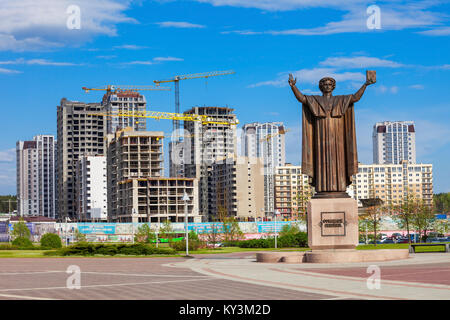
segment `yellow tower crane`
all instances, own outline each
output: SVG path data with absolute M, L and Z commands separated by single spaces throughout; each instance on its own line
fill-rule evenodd
M 136 92 L 141 91 L 170 91 L 171 89 L 167 87 L 144 86 L 140 86 L 120 85 L 108 85 L 105 87 L 96 88 L 92 88 L 82 87 L 82 88 L 87 94 L 91 91 L 106 91 L 107 95 L 109 93 L 114 93 L 128 91 L 132 91 Z
M 233 74 L 236 72 L 232 70 L 226 71 L 217 71 L 200 73 L 180 75 L 175 75 L 172 79 L 164 80 L 154 80 L 155 85 L 158 86 L 162 83 L 174 82 L 175 90 L 175 113 L 178 114 L 180 113 L 180 106 L 179 83 L 180 80 L 195 79 L 202 78 L 206 78 L 217 76 Z M 176 134 L 177 134 L 179 127 L 179 120 L 177 119 L 173 121 L 173 128 Z
M 206 115 L 190 114 L 170 113 L 166 112 L 152 111 L 130 111 L 122 110 L 124 111 L 119 111 L 104 113 L 100 113 L 90 114 L 88 115 L 95 116 L 100 116 L 123 117 L 151 118 L 157 120 L 165 119 L 167 120 L 198 121 L 204 124 L 212 124 L 231 125 L 235 125 L 239 124 L 239 120 L 217 119 L 213 118 Z

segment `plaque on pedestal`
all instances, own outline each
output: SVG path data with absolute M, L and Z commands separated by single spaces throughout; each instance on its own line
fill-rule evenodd
M 308 243 L 310 248 L 314 250 L 321 249 L 354 249 L 358 244 L 358 212 L 356 200 L 349 198 L 337 198 L 333 199 L 311 199 L 308 204 Z

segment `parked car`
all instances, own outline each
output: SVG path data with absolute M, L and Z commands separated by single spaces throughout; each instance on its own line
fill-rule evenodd
M 390 236 L 393 238 L 398 239 L 403 237 L 403 235 L 399 233 L 394 233 Z
M 399 243 L 409 243 L 409 241 L 408 237 L 403 237 L 399 239 L 398 238 L 397 243 L 401 244 Z
M 382 240 L 384 240 L 388 238 L 387 234 L 381 233 L 380 235 L 379 233 L 379 238 Z
M 427 242 L 432 243 L 437 243 L 446 242 L 447 240 L 447 238 L 445 237 L 432 237 L 434 238 L 429 238 L 428 237 Z
M 207 243 L 207 247 L 215 247 L 213 248 L 223 247 L 223 243 L 219 242 L 215 243 L 216 244 L 212 243 Z
M 396 243 L 396 241 L 395 241 L 391 238 L 387 238 L 382 241 L 383 244 Z
M 375 242 L 378 244 L 382 244 L 382 241 L 378 240 Z M 374 241 L 373 240 L 368 243 L 370 244 L 374 244 Z

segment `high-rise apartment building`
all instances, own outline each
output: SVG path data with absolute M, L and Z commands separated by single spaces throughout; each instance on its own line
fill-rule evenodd
M 416 164 L 405 160 L 400 164 L 358 164 L 358 173 L 353 177 L 353 181 L 350 188 L 353 192 L 354 198 L 358 201 L 358 205 L 362 206 L 360 199 L 379 198 L 387 204 L 400 204 L 402 200 L 409 193 L 413 194 L 417 197 L 423 199 L 424 202 L 431 205 L 433 200 L 433 183 L 432 164 Z
M 133 131 L 130 126 L 122 130 L 118 130 L 114 135 L 108 135 L 109 142 L 108 147 L 108 212 L 109 220 L 120 222 L 162 222 L 166 220 L 173 222 L 184 222 L 185 216 L 185 204 L 182 199 L 185 192 L 190 198 L 187 204 L 188 221 L 193 222 L 201 222 L 201 217 L 198 213 L 198 188 L 196 179 L 190 178 L 171 177 L 169 178 L 163 177 L 163 132 L 139 131 Z
M 19 216 L 34 215 L 44 216 L 50 218 L 56 218 L 57 214 L 56 201 L 56 160 L 57 156 L 56 149 L 56 142 L 53 135 L 37 135 L 30 141 L 19 141 L 16 143 L 17 199 L 17 208 Z
M 81 156 L 88 155 L 105 155 L 105 149 L 106 125 L 103 114 L 103 107 L 98 103 L 86 103 L 68 100 L 63 98 L 60 104 L 57 108 L 57 147 L 58 151 L 57 164 L 57 182 L 58 204 L 58 213 L 60 218 L 70 217 L 76 219 L 75 178 L 76 162 Z
M 264 210 L 264 178 L 262 174 L 264 169 L 261 158 L 239 157 L 230 157 L 218 161 L 213 164 L 210 177 L 211 191 L 211 215 L 220 218 L 220 215 L 225 213 L 229 217 L 235 217 L 239 220 L 257 220 L 265 217 Z
M 115 219 L 119 205 L 118 204 L 118 191 L 119 183 L 131 179 L 136 179 L 154 177 L 163 177 L 163 142 L 164 132 L 138 131 L 134 131 L 132 127 L 128 127 L 117 131 L 113 134 L 108 135 L 107 167 L 108 183 L 108 214 L 111 219 Z
M 259 157 L 263 159 L 264 167 L 264 183 L 265 213 L 268 215 L 273 214 L 274 210 L 274 175 L 276 167 L 285 165 L 285 138 L 284 134 L 285 130 L 284 126 L 282 122 L 272 122 L 262 123 L 254 122 L 256 123 L 245 124 L 242 129 L 241 144 L 241 155 L 249 157 Z
M 305 214 L 306 210 L 307 202 L 313 193 L 315 189 L 309 185 L 309 176 L 302 174 L 301 166 L 293 165 L 288 163 L 283 166 L 276 167 L 274 179 L 275 187 L 275 196 L 274 200 L 275 204 L 275 210 L 279 211 L 282 218 L 295 220 L 299 219 L 299 215 Z
M 373 162 L 377 164 L 400 164 L 402 160 L 407 160 L 411 163 L 416 163 L 415 131 L 414 121 L 387 121 L 376 123 L 373 128 Z
M 77 217 L 83 221 L 107 221 L 107 173 L 106 156 L 81 156 L 76 163 L 75 183 L 76 197 L 76 203 Z
M 205 221 L 209 220 L 209 214 L 211 210 L 212 199 L 211 194 L 210 174 L 212 169 L 212 165 L 217 159 L 221 159 L 230 156 L 237 156 L 236 132 L 236 125 L 210 123 L 204 123 L 196 121 L 184 121 L 185 136 L 183 141 L 184 145 L 183 156 L 184 154 L 184 177 L 195 178 L 199 179 L 199 209 Z M 190 114 L 207 115 L 212 122 L 215 120 L 226 121 L 233 123 L 237 123 L 236 115 L 232 112 L 235 110 L 227 107 L 194 107 L 183 113 Z
M 118 91 L 116 92 L 109 92 L 103 96 L 102 105 L 104 106 L 104 110 L 109 113 L 126 112 L 146 112 L 146 98 L 137 91 Z M 131 127 L 136 131 L 146 131 L 146 118 L 140 117 L 116 116 L 110 116 L 106 118 L 106 126 L 107 134 L 112 134 L 118 129 L 122 129 L 127 127 Z

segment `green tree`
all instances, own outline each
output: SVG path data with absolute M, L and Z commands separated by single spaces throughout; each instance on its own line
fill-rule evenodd
M 450 212 L 450 192 L 446 192 L 448 193 L 444 193 L 434 194 L 433 198 L 434 208 L 434 212 L 437 213 L 441 213 L 441 214 Z
M 168 219 L 166 219 L 163 223 L 163 224 L 159 231 L 159 237 L 162 238 L 167 238 L 170 243 L 174 235 L 174 231 L 170 220 Z
M 310 188 L 311 187 L 306 187 L 304 186 L 301 192 L 298 192 L 296 198 L 298 206 L 297 212 L 299 220 L 306 222 L 307 220 L 307 215 L 306 217 L 307 209 L 307 204 L 310 200 L 312 196 L 312 192 Z
M 299 233 L 300 231 L 299 227 L 295 224 L 290 224 L 292 225 L 286 224 L 281 228 L 281 230 L 279 234 L 280 237 L 289 235 L 293 235 Z
M 14 239 L 21 237 L 25 238 L 30 239 L 31 233 L 23 219 L 22 218 L 18 221 L 20 222 L 15 223 L 13 229 L 11 233 L 11 237 Z
M 240 229 L 238 221 L 236 221 L 234 217 L 226 217 L 222 219 L 223 227 L 223 233 L 224 241 L 235 241 L 239 240 L 243 237 L 243 233 Z
M 411 245 L 410 229 L 414 227 L 414 220 L 420 207 L 420 204 L 414 193 L 408 192 L 406 196 L 402 199 L 400 204 L 396 205 L 391 205 L 392 215 L 393 219 L 397 224 L 399 228 L 407 230 L 408 241 Z
M 17 209 L 17 197 L 12 195 L 4 195 L 0 196 L 0 213 L 11 213 L 15 210 Z
M 359 218 L 364 221 L 361 227 L 367 228 L 366 230 L 371 232 L 372 233 L 373 232 L 374 245 L 376 246 L 377 234 L 378 231 L 380 231 L 380 225 L 381 217 L 384 213 L 389 211 L 387 209 L 381 206 L 375 205 L 365 208 L 364 214 L 360 215 Z
M 75 231 L 75 235 L 74 235 L 77 242 L 86 242 L 87 240 L 87 239 L 86 235 L 82 233 L 77 229 Z
M 208 243 L 213 245 L 213 249 L 215 247 L 216 243 L 217 243 L 221 240 L 220 239 L 219 227 L 216 222 L 213 222 L 211 225 L 211 231 L 207 233 L 206 234 L 206 240 Z
M 414 212 L 411 218 L 411 224 L 416 230 L 419 235 L 419 237 L 425 241 L 427 237 L 427 233 L 434 228 L 435 215 L 433 214 L 434 208 L 428 205 L 421 199 L 416 199 L 415 202 L 416 207 Z
M 154 242 L 152 241 L 156 239 L 156 234 L 151 230 L 148 224 L 144 224 L 140 226 L 139 226 L 136 234 L 135 235 L 135 240 L 136 242 L 145 243 L 149 243 Z

